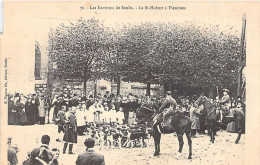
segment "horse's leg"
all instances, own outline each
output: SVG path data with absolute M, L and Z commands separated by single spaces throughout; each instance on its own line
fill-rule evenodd
M 188 159 L 192 159 L 192 143 L 190 131 L 188 131 L 187 130 L 186 135 L 188 141 L 189 149 L 189 154 Z
M 154 156 L 160 155 L 159 154 L 158 148 L 159 138 L 159 134 L 158 133 L 154 133 L 154 137 L 153 135 L 154 139 L 154 143 L 155 149 Z
M 211 129 L 212 133 L 211 131 L 212 136 L 211 134 L 212 138 L 212 143 L 214 143 L 215 139 L 216 130 L 215 126 L 216 126 L 214 122 L 212 125 L 212 131 Z
M 241 137 L 242 131 L 243 133 L 243 122 L 239 121 L 237 121 L 236 120 L 235 125 L 237 125 L 238 132 L 238 136 L 235 142 L 235 144 L 239 144 L 238 143 Z
M 158 148 L 158 153 L 160 153 L 160 145 L 161 137 L 161 133 L 159 133 Z
M 182 151 L 182 150 L 184 143 L 183 138 L 183 134 L 181 133 L 177 133 L 179 144 L 179 148 L 178 152 L 181 153 Z
M 235 144 L 239 144 L 238 143 L 241 137 L 242 131 L 242 130 L 241 128 L 238 132 L 238 136 L 235 142 Z
M 210 136 L 210 141 L 212 141 L 211 130 L 211 125 L 209 125 L 207 126 L 208 134 L 209 138 Z

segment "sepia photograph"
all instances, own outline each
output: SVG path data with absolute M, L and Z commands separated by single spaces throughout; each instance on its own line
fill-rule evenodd
M 252 29 L 259 29 L 259 3 L 239 2 L 109 2 L 88 1 L 69 2 L 7 1 L 3 2 L 4 24 L 3 32 L 0 36 L 1 78 L 1 165 L 112 165 L 183 164 L 205 164 L 228 165 L 259 164 L 255 161 L 260 155 L 260 150 L 252 150 L 252 155 L 247 156 L 250 146 L 258 147 L 259 125 L 256 119 L 260 117 L 257 113 L 254 114 L 248 100 L 248 94 L 253 95 L 260 92 L 248 84 L 248 75 L 259 76 L 259 70 L 252 68 L 259 58 L 252 58 L 250 47 L 254 34 Z M 251 161 L 245 160 L 251 156 Z

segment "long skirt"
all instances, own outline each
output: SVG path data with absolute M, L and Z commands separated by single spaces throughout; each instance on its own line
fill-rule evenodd
M 236 129 L 235 122 L 231 122 L 229 123 L 228 123 L 226 131 L 232 133 L 236 133 Z
M 35 122 L 34 116 L 35 117 L 33 113 L 34 112 L 28 112 L 27 114 L 26 112 L 27 120 L 27 124 L 29 125 L 33 125 Z
M 8 114 L 8 125 L 14 125 L 15 124 L 16 116 L 16 112 L 11 112 L 9 113 Z
M 22 112 L 19 112 L 19 124 L 23 124 L 27 123 L 27 119 L 26 114 L 24 111 L 20 111 Z

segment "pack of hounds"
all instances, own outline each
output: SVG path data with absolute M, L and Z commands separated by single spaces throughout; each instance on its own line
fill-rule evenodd
M 149 147 L 152 131 L 150 128 L 146 128 L 145 126 L 141 125 L 134 125 L 127 127 L 129 126 L 123 125 L 116 125 L 112 126 L 108 125 L 102 125 L 98 126 L 94 125 L 92 125 L 86 129 L 86 135 L 95 139 L 95 144 L 98 145 L 100 150 L 106 149 L 106 150 L 118 148 L 120 149 L 123 147 L 129 148 L 138 147 L 142 148 L 145 147 Z

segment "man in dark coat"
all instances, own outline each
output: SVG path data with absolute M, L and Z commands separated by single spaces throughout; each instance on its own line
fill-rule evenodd
M 38 115 L 39 111 L 38 113 L 39 100 L 38 96 L 35 94 L 32 95 L 33 99 L 32 97 L 32 103 L 34 106 L 34 115 L 35 123 L 38 123 L 39 121 Z
M 27 118 L 27 124 L 29 125 L 33 125 L 35 122 L 35 116 L 34 105 L 32 104 L 32 100 L 33 99 L 29 98 L 26 103 L 25 106 L 25 110 Z
M 94 104 L 94 100 L 92 95 L 90 95 L 86 102 L 86 107 L 89 111 L 89 107 L 93 105 Z
M 121 102 L 121 97 L 119 94 L 116 99 L 114 105 L 115 103 L 115 108 L 116 112 L 118 112 L 121 106 L 122 100 Z
M 50 137 L 47 135 L 43 135 L 41 140 L 42 144 L 41 146 L 34 149 L 32 151 L 30 155 L 29 165 L 42 165 L 42 161 L 48 164 L 52 159 L 52 155 L 53 156 L 50 150 L 49 151 L 49 147 Z
M 75 154 L 72 152 L 73 144 L 73 143 L 77 143 L 77 122 L 75 114 L 76 112 L 76 107 L 72 106 L 74 107 L 71 107 L 71 110 L 68 116 L 68 119 L 69 123 L 67 124 L 65 124 L 65 132 L 63 140 L 65 141 L 63 150 L 63 154 L 67 153 L 66 152 L 66 150 L 69 142 L 69 154 Z
M 155 124 L 159 122 L 161 119 L 161 118 L 163 119 L 162 126 L 164 126 L 164 114 L 171 110 L 175 110 L 177 106 L 177 102 L 176 101 L 173 97 L 172 99 L 171 92 L 172 91 L 167 91 L 166 94 L 165 100 L 163 102 L 160 108 L 159 107 L 159 112 L 163 112 L 161 114 L 157 116 L 157 118 L 155 122 L 156 122 Z
M 105 165 L 105 163 L 104 156 L 95 152 L 93 149 L 93 148 L 95 144 L 95 140 L 92 138 L 87 138 L 84 143 L 87 148 L 85 153 L 80 154 L 77 159 L 76 161 L 76 165 Z
M 16 115 L 16 111 L 14 109 L 14 100 L 13 96 L 10 96 L 8 99 L 8 125 L 13 125 L 14 123 L 14 116 Z
M 57 114 L 60 109 L 61 111 L 62 106 L 65 105 L 67 106 L 63 98 L 63 97 L 62 93 L 58 98 L 58 100 L 53 103 L 52 106 L 56 106 L 54 108 L 53 116 L 53 120 L 55 120 L 57 118 Z
M 25 125 L 26 121 L 27 123 L 26 113 L 25 115 L 24 105 L 20 102 L 20 98 L 16 101 L 15 105 L 15 109 L 17 114 L 17 124 L 21 125 Z
M 79 104 L 78 99 L 78 98 L 77 94 L 74 94 L 72 99 L 70 101 L 69 99 L 68 107 L 77 106 Z

